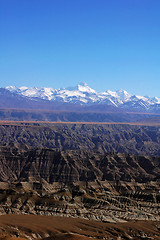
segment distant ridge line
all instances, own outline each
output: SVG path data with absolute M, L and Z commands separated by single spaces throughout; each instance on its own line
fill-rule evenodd
M 158 123 L 154 123 L 138 122 L 69 122 L 53 121 L 9 121 L 5 120 L 7 121 L 0 120 L 0 125 L 8 124 L 12 125 L 23 124 L 71 124 L 84 125 L 82 124 L 91 125 L 132 125 L 137 126 L 135 125 L 140 126 L 160 126 L 160 122 Z

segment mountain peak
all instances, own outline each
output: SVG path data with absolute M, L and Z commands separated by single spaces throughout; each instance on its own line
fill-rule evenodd
M 131 97 L 131 93 L 130 95 L 127 91 L 120 89 L 117 91 L 116 90 L 117 95 L 123 100 L 127 100 Z
M 19 89 L 15 86 L 8 86 L 5 88 L 11 92 L 14 92 L 18 90 Z
M 78 85 L 83 86 L 88 86 L 88 84 L 87 83 L 82 81 L 81 83 L 80 81 Z
M 78 90 L 82 92 L 92 93 L 96 93 L 96 91 L 88 86 L 87 83 L 83 82 L 80 82 L 78 85 Z
M 80 82 L 77 86 L 73 87 L 69 87 L 65 89 L 71 91 L 78 91 L 82 93 L 96 94 L 96 91 L 94 89 L 90 88 L 86 82 Z
M 116 91 L 117 93 L 127 95 L 129 94 L 126 90 L 120 89 Z
M 77 86 L 68 88 L 58 89 L 49 88 L 43 87 L 22 87 L 18 88 L 15 86 L 7 86 L 6 89 L 13 93 L 34 99 L 35 98 L 43 99 L 51 101 L 65 102 L 79 104 L 107 104 L 107 105 L 119 107 L 134 111 L 159 111 L 156 109 L 160 108 L 160 98 L 153 98 L 134 95 L 134 96 L 130 94 L 126 91 L 122 89 L 116 91 L 112 91 L 108 90 L 109 91 L 99 93 L 90 87 L 88 85 L 86 82 L 80 82 Z

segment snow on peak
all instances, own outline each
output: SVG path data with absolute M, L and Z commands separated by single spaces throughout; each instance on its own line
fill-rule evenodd
M 91 93 L 96 94 L 96 91 L 88 86 L 87 83 L 83 82 L 80 82 L 77 86 L 73 87 L 69 87 L 65 89 L 71 91 L 78 91 L 84 93 Z
M 159 97 L 155 97 L 151 99 L 155 102 L 155 103 L 160 104 L 160 97 L 158 98 Z
M 15 92 L 19 89 L 15 86 L 7 86 L 6 89 L 12 92 Z
M 96 91 L 88 86 L 87 83 L 83 82 L 82 82 L 78 84 L 78 90 L 82 92 L 92 93 L 96 93 Z
M 113 97 L 118 97 L 117 93 L 110 90 L 109 90 L 105 92 L 107 93 L 107 94 Z
M 28 87 L 20 87 L 19 89 L 24 96 L 33 97 L 39 97 L 39 94 L 41 90 L 41 88 L 32 87 L 26 88 Z
M 109 90 L 105 92 L 98 93 L 93 89 L 88 86 L 86 82 L 80 82 L 77 86 L 73 87 L 66 88 L 60 89 L 55 89 L 47 87 L 40 87 L 42 88 L 34 87 L 29 87 L 23 86 L 19 88 L 15 86 L 7 86 L 6 89 L 10 91 L 27 97 L 45 99 L 51 101 L 51 100 L 55 100 L 64 102 L 77 103 L 83 104 L 92 103 L 90 104 L 97 103 L 108 104 L 113 106 L 120 107 L 130 108 L 131 104 L 135 106 L 142 106 L 142 105 L 146 108 L 147 108 L 152 105 L 156 104 L 160 104 L 160 98 L 155 97 L 153 98 L 144 96 L 137 96 L 129 94 L 127 91 L 121 89 L 117 91 L 111 91 Z
M 129 100 L 130 96 L 131 98 L 131 94 L 130 94 L 126 91 L 121 89 L 117 91 L 116 90 L 117 95 L 122 99 L 120 100 Z
M 24 91 L 28 89 L 26 86 L 23 86 L 19 88 L 21 91 Z

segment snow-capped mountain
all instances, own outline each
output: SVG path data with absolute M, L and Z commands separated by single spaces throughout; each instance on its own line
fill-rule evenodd
M 29 98 L 34 100 L 39 99 L 43 100 L 47 100 L 51 102 L 69 103 L 76 104 L 85 105 L 104 104 L 124 109 L 131 112 L 134 111 L 153 112 L 153 108 L 155 112 L 160 111 L 160 98 L 156 97 L 153 98 L 146 96 L 145 97 L 141 96 L 132 95 L 124 90 L 119 90 L 115 92 L 109 90 L 99 93 L 93 89 L 89 87 L 86 83 L 80 83 L 75 87 L 71 87 L 60 89 L 56 89 L 44 87 L 43 88 L 31 87 L 22 87 L 18 88 L 15 86 L 7 86 L 6 89 L 13 93 Z

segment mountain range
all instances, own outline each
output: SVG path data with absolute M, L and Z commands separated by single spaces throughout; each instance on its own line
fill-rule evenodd
M 46 108 L 41 106 L 47 103 L 47 109 L 50 109 L 49 105 L 57 104 L 62 106 L 64 104 L 67 111 L 66 106 L 72 106 L 71 109 L 73 110 L 75 106 L 83 110 L 86 106 L 91 108 L 94 112 L 95 109 L 104 107 L 104 104 L 108 108 L 114 110 L 112 111 L 116 111 L 119 109 L 129 112 L 139 112 L 156 113 L 160 113 L 160 97 L 154 97 L 133 95 L 124 90 L 119 90 L 115 92 L 109 90 L 99 93 L 93 89 L 89 87 L 86 83 L 81 83 L 76 86 L 60 89 L 56 89 L 44 87 L 40 88 L 36 87 L 23 87 L 25 86 L 19 88 L 15 86 L 7 86 L 3 91 L 3 95 L 5 90 L 7 90 L 12 94 L 12 101 L 14 96 L 15 99 L 22 97 L 21 101 L 21 105 L 23 105 L 22 102 L 30 101 L 30 106 L 34 103 L 40 107 L 37 108 Z

